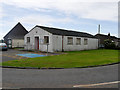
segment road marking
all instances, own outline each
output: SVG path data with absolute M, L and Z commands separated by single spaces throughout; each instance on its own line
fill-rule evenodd
M 120 83 L 120 81 L 115 81 L 113 82 L 108 82 L 104 83 L 92 84 L 80 85 L 75 85 L 72 87 L 86 87 L 97 86 L 104 85 L 113 84 Z

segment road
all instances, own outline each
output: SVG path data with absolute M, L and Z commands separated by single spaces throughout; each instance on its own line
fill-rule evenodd
M 72 86 L 78 85 L 95 84 L 101 83 L 112 82 L 118 81 L 118 66 L 117 64 L 115 65 L 106 66 L 90 68 L 74 69 L 49 69 L 51 70 L 43 69 L 44 70 L 38 69 L 17 69 L 3 68 L 2 70 L 2 74 L 3 88 L 75 88 Z M 118 88 L 118 83 L 114 83 L 116 84 L 101 85 L 90 87 L 89 88 Z M 87 88 L 88 87 L 81 87 L 83 88 Z

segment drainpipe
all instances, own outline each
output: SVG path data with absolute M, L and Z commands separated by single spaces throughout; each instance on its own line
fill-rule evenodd
M 63 39 L 64 41 L 64 36 L 62 36 L 62 52 L 64 52 L 64 47 L 63 44 L 64 46 L 64 42 Z
M 98 50 L 100 47 L 100 39 L 98 39 Z

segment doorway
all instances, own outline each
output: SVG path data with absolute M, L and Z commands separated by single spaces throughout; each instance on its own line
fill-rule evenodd
M 35 37 L 35 50 L 39 50 L 39 37 Z

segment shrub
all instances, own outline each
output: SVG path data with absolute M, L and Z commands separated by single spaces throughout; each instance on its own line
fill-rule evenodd
M 104 47 L 107 49 L 115 49 L 116 47 L 115 42 L 111 41 L 113 40 L 107 39 L 105 40 L 104 41 Z

